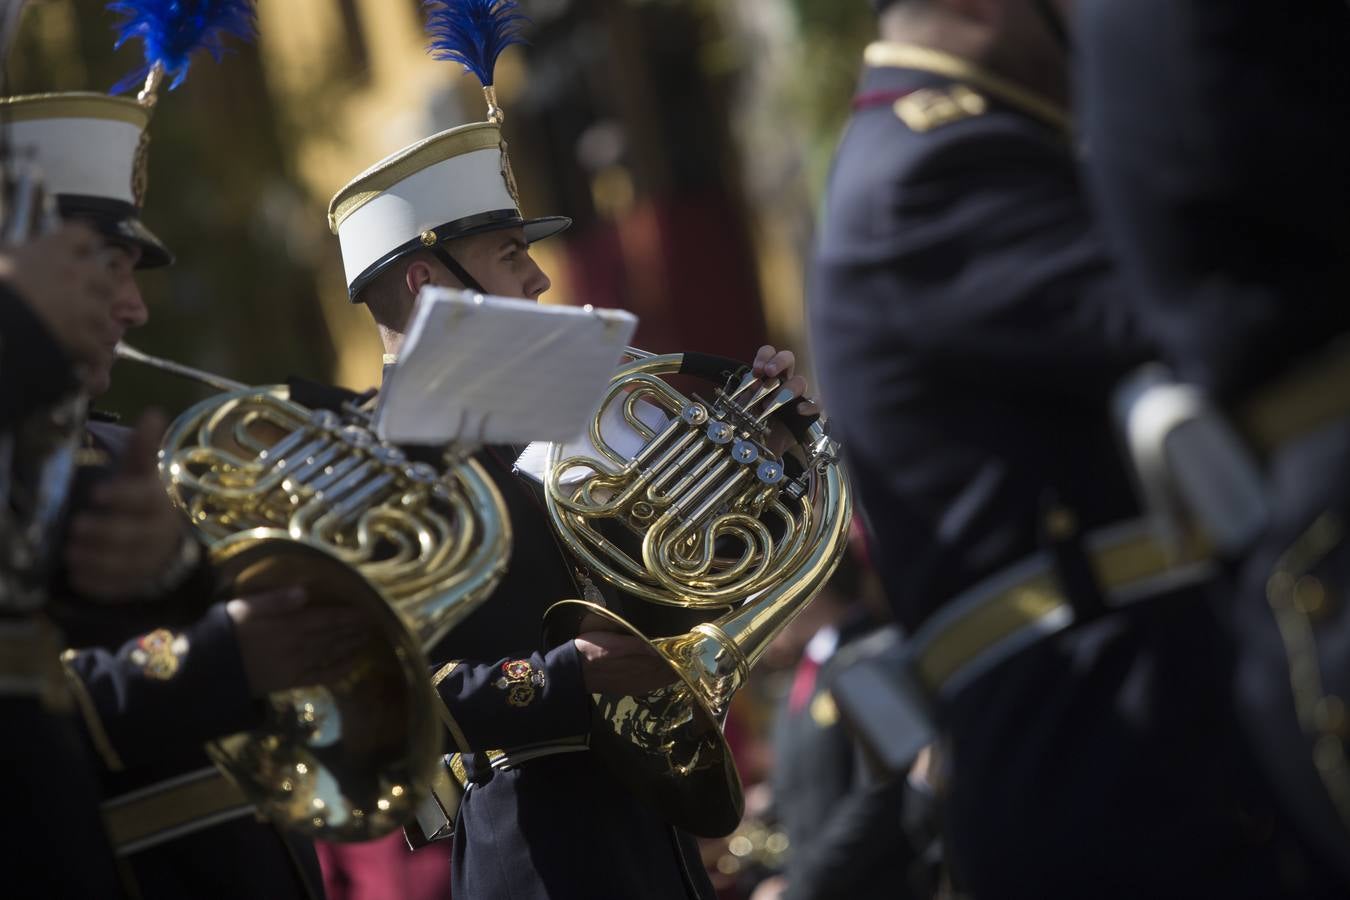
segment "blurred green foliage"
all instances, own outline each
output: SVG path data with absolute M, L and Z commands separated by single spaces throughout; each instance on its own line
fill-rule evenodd
M 790 86 L 791 105 L 799 111 L 804 133 L 808 135 L 807 157 L 808 175 L 812 196 L 818 198 L 824 183 L 830 159 L 850 111 L 849 103 L 861 69 L 863 48 L 876 37 L 876 17 L 866 0 L 788 0 L 797 15 L 800 37 L 800 65 Z

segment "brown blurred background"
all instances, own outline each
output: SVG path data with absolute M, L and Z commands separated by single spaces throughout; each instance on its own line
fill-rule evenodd
M 546 300 L 629 308 L 642 318 L 638 344 L 654 350 L 696 349 L 746 358 L 763 339 L 803 350 L 802 283 L 813 210 L 872 23 L 863 0 L 523 0 L 534 22 L 527 47 L 510 48 L 499 61 L 497 80 L 513 162 L 527 214 L 561 213 L 577 220 L 572 230 L 535 250 L 556 285 Z M 177 266 L 143 276 L 153 322 L 130 339 L 143 349 L 253 383 L 278 381 L 293 373 L 363 388 L 376 382 L 381 355 L 367 315 L 346 301 L 336 240 L 326 228 L 326 202 L 345 181 L 381 157 L 438 130 L 485 117 L 481 91 L 460 67 L 427 57 L 419 0 L 258 0 L 258 45 L 237 47 L 219 66 L 203 55 L 180 90 L 162 96 L 153 122 L 146 220 L 178 253 Z M 139 64 L 139 44 L 112 52 L 115 19 L 95 0 L 36 0 L 26 13 L 8 71 L 10 93 L 106 89 Z M 129 416 L 149 402 L 176 411 L 199 392 L 123 363 L 104 406 Z

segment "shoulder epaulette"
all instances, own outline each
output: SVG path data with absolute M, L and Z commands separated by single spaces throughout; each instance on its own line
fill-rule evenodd
M 965 85 L 955 84 L 943 87 L 924 88 L 913 92 L 897 100 L 893 106 L 896 115 L 914 132 L 924 132 L 985 113 L 988 107 L 985 97 Z

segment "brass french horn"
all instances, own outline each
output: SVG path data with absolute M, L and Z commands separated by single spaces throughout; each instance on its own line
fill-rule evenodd
M 201 381 L 222 392 L 187 408 L 170 426 L 161 446 L 159 470 L 167 492 L 207 543 L 226 597 L 292 585 L 305 585 L 311 603 L 358 609 L 371 624 L 370 636 L 342 681 L 271 694 L 267 724 L 262 729 L 213 741 L 207 751 L 262 813 L 284 826 L 327 840 L 367 840 L 388 833 L 409 820 L 427 792 L 443 740 L 423 649 L 437 641 L 491 593 L 504 572 L 510 553 L 509 513 L 491 480 L 474 461 L 447 453 L 419 462 L 374 437 L 366 409 L 347 404 L 340 410 L 310 409 L 290 398 L 286 387 L 251 387 L 120 346 L 118 356 Z
M 730 701 L 770 642 L 825 585 L 846 547 L 852 504 L 836 446 L 819 421 L 801 419 L 792 408 L 798 400 L 775 379 L 735 373 L 736 362 L 697 354 L 653 355 L 631 350 L 632 360 L 618 369 L 588 432 L 595 452 L 565 457 L 561 445 L 551 446 L 545 492 L 550 519 L 561 540 L 591 571 L 628 596 L 650 604 L 711 612 L 709 618 L 682 634 L 660 637 L 642 624 L 640 610 L 630 618 L 589 600 L 565 600 L 548 609 L 544 633 L 550 646 L 579 634 L 587 617 L 599 617 L 607 627 L 645 638 L 671 668 L 673 685 L 643 696 L 595 696 L 590 746 L 637 795 L 661 811 L 670 822 L 699 836 L 718 837 L 733 832 L 744 811 L 742 786 L 722 731 Z M 793 429 L 803 456 L 799 472 L 769 446 L 769 425 L 775 415 L 797 420 Z M 728 372 L 728 383 L 708 400 L 680 393 L 665 377 L 682 373 L 714 378 L 717 372 Z M 604 432 L 604 421 L 621 421 L 641 438 L 641 447 L 630 455 L 618 451 Z

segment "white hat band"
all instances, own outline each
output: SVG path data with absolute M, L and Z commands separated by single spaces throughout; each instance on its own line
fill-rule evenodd
M 502 156 L 498 148 L 473 151 L 444 160 L 412 174 L 352 211 L 337 228 L 347 281 L 349 286 L 372 265 L 397 248 L 417 238 L 424 232 L 442 225 L 491 211 L 517 209 L 502 175 Z

